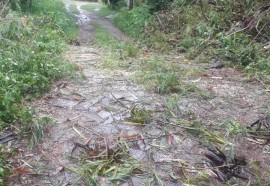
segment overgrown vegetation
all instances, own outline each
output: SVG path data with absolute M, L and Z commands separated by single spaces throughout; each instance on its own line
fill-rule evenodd
M 73 39 L 77 36 L 77 28 L 74 20 L 68 17 L 66 13 L 62 2 L 55 0 L 50 0 L 42 1 L 34 0 L 30 1 L 26 0 L 14 0 L 12 1 L 4 1 L 0 9 L 0 77 L 0 129 L 16 124 L 18 128 L 21 128 L 21 132 L 30 137 L 30 147 L 41 141 L 46 129 L 49 119 L 45 118 L 40 119 L 35 117 L 33 110 L 29 107 L 27 102 L 34 98 L 39 96 L 50 89 L 51 82 L 71 73 L 73 68 L 71 65 L 67 64 L 61 55 L 65 51 L 67 42 Z M 2 149 L 1 147 L 0 158 L 0 169 L 1 185 L 7 185 L 7 176 L 10 171 L 3 157 Z
M 129 35 L 133 37 L 139 37 L 142 32 L 144 28 L 145 24 L 145 22 L 150 16 L 149 10 L 147 6 L 141 6 L 135 8 L 130 11 L 127 9 L 126 8 L 122 9 L 121 10 L 118 15 L 114 19 L 115 25 L 119 27 L 122 31 Z
M 175 65 L 169 61 L 168 62 L 166 58 L 161 58 L 153 57 L 155 58 L 147 59 L 141 62 L 140 66 L 140 70 L 135 74 L 135 77 L 136 81 L 147 86 L 149 88 L 154 88 L 156 92 L 160 94 L 171 93 L 179 93 L 183 95 L 185 95 L 188 93 L 199 91 L 199 89 L 194 85 L 189 84 L 185 83 L 180 80 L 181 75 L 185 75 L 178 72 L 182 71 L 183 73 L 183 69 L 182 69 L 177 65 Z
M 110 65 L 106 67 L 117 67 L 118 66 L 127 67 L 129 66 L 126 61 L 122 60 L 124 59 L 137 57 L 139 53 L 139 49 L 136 45 L 136 44 L 125 41 L 120 41 L 113 37 L 109 31 L 104 28 L 100 25 L 95 25 L 96 27 L 96 36 L 95 45 L 99 47 L 111 49 L 113 50 L 112 54 L 110 50 L 107 55 L 108 56 L 104 56 L 105 64 L 104 62 L 105 67 L 106 65 L 106 60 L 109 60 L 108 63 L 107 64 Z M 112 64 L 115 62 L 115 65 Z
M 269 82 L 270 78 L 268 64 L 270 54 L 269 45 L 269 34 L 268 29 L 270 24 L 269 15 L 269 8 L 264 1 L 235 0 L 215 1 L 208 1 L 204 0 L 200 1 L 183 0 L 171 1 L 153 1 L 149 0 L 144 4 L 136 3 L 137 7 L 130 11 L 123 9 L 119 12 L 115 19 L 116 25 L 127 34 L 133 37 L 140 38 L 140 41 L 149 47 L 166 52 L 174 50 L 176 52 L 186 52 L 188 58 L 203 62 L 207 62 L 212 58 L 216 58 L 221 60 L 227 65 L 240 67 L 251 75 L 258 77 Z M 150 17 L 149 12 L 152 14 Z
M 75 22 L 67 17 L 63 4 L 57 1 L 33 1 L 30 8 L 25 6 L 24 1 L 18 2 L 12 1 L 11 6 L 20 12 L 13 12 L 6 6 L 1 16 L 0 27 L 0 53 L 0 59 L 1 63 L 0 70 L 0 119 L 1 129 L 11 123 L 19 123 L 27 125 L 32 122 L 33 114 L 31 108 L 27 107 L 25 101 L 38 96 L 49 90 L 52 81 L 68 74 L 73 67 L 65 63 L 61 55 L 65 50 L 65 42 L 76 37 L 77 32 Z M 20 15 L 27 14 L 29 16 L 20 17 Z

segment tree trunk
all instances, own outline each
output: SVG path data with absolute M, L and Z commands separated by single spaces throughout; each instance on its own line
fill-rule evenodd
M 129 10 L 133 9 L 134 1 L 132 0 L 128 0 L 128 8 Z

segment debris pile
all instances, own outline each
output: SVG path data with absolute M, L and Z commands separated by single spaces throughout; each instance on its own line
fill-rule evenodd
M 83 153 L 80 152 L 79 159 L 82 159 L 81 169 L 75 172 L 85 179 L 89 184 L 94 185 L 98 185 L 98 179 L 100 176 L 105 178 L 114 183 L 121 181 L 133 174 L 142 174 L 143 172 L 140 168 L 139 170 L 140 165 L 129 155 L 129 147 L 127 143 L 130 142 L 142 141 L 144 143 L 143 136 L 138 134 L 129 135 L 118 137 L 104 137 L 98 133 L 94 132 L 97 136 L 97 137 L 92 136 L 86 140 L 83 144 L 79 143 L 75 143 L 74 147 L 72 151 L 72 156 L 77 149 L 83 150 Z

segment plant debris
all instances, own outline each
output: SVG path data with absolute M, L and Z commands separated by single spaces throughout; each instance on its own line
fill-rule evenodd
M 84 155 L 80 154 L 81 158 L 83 158 L 82 169 L 78 171 L 73 171 L 85 178 L 89 184 L 94 185 L 98 185 L 97 180 L 98 176 L 103 176 L 108 177 L 110 182 L 122 181 L 126 178 L 133 174 L 141 174 L 144 172 L 139 169 L 139 164 L 137 164 L 133 158 L 129 156 L 129 148 L 126 141 L 130 141 L 143 140 L 142 135 L 135 135 L 129 135 L 116 138 L 111 137 L 109 138 L 103 137 L 99 137 L 94 140 L 93 137 L 88 138 L 84 144 L 79 143 L 75 143 L 75 145 L 72 151 L 73 153 L 76 148 L 80 148 L 86 151 Z
M 135 106 L 131 109 L 130 115 L 131 113 L 131 116 L 129 118 L 125 119 L 129 122 L 140 124 L 145 124 L 149 122 L 152 117 L 153 111 L 151 110 L 146 109 L 145 107 Z
M 0 142 L 1 144 L 6 143 L 10 141 L 15 140 L 17 139 L 17 135 L 13 133 L 10 133 L 6 134 L 0 135 Z
M 263 143 L 261 144 L 265 145 L 269 144 L 270 140 L 270 117 L 268 114 L 267 116 L 259 119 L 253 123 L 247 128 L 251 130 L 249 133 L 251 137 L 257 141 L 259 141 L 263 140 Z
M 207 164 L 207 165 L 212 171 L 217 179 L 222 182 L 225 182 L 229 180 L 233 177 L 240 178 L 244 180 L 249 180 L 247 172 L 244 168 L 248 165 L 247 164 L 245 157 L 237 156 L 235 155 L 233 159 L 228 159 L 221 150 L 216 147 L 214 148 L 208 148 L 204 153 L 205 157 L 208 159 Z

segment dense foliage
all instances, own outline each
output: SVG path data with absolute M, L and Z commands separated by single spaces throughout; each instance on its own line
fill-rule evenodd
M 141 36 L 140 41 L 149 47 L 163 51 L 167 51 L 186 52 L 188 58 L 195 59 L 201 62 L 208 62 L 212 58 L 218 58 L 228 65 L 237 66 L 242 68 L 251 75 L 261 78 L 268 81 L 270 80 L 269 62 L 270 50 L 265 48 L 269 46 L 270 36 L 269 30 L 270 24 L 268 4 L 264 1 L 236 0 L 213 1 L 199 0 L 176 0 L 173 2 L 169 0 L 162 0 L 156 1 L 148 0 L 143 3 L 137 3 L 141 1 L 136 1 L 137 7 L 129 12 L 126 10 L 121 10 L 115 19 L 116 25 L 126 33 L 134 37 Z
M 36 0 L 13 0 L 0 3 L 0 83 L 0 130 L 12 124 L 19 124 L 20 128 L 29 135 L 30 145 L 38 142 L 42 137 L 47 122 L 46 118 L 39 119 L 35 117 L 32 110 L 27 103 L 31 98 L 36 97 L 49 90 L 51 82 L 70 72 L 72 66 L 65 63 L 61 56 L 65 49 L 66 42 L 76 37 L 77 33 L 77 28 L 74 20 L 70 19 L 65 12 L 64 5 L 56 0 L 46 0 L 42 1 Z M 7 185 L 7 179 L 10 172 L 10 168 L 5 150 L 0 145 L 0 185 Z
M 150 13 L 148 7 L 146 6 L 138 6 L 140 7 L 136 7 L 130 11 L 127 9 L 126 8 L 122 9 L 117 17 L 115 17 L 114 21 L 117 26 L 124 32 L 129 35 L 135 37 L 139 36 L 142 32 L 144 28 L 145 24 L 145 21 L 150 17 Z
M 66 72 L 61 54 L 64 50 L 66 41 L 76 36 L 76 26 L 73 20 L 69 19 L 65 13 L 63 6 L 60 2 L 52 0 L 44 1 L 35 1 L 33 0 L 31 6 L 32 11 L 26 8 L 26 5 L 21 2 L 21 4 L 17 3 L 16 6 L 20 10 L 28 11 L 28 16 L 20 17 L 18 13 L 6 9 L 1 16 L 0 27 L 0 40 L 4 41 L 0 43 L 0 60 L 1 64 L 0 69 L 0 119 L 1 127 L 8 123 L 20 122 L 21 123 L 29 123 L 32 119 L 32 113 L 30 109 L 24 105 L 24 101 L 34 96 L 38 96 L 42 93 L 49 90 L 51 81 L 60 77 Z

